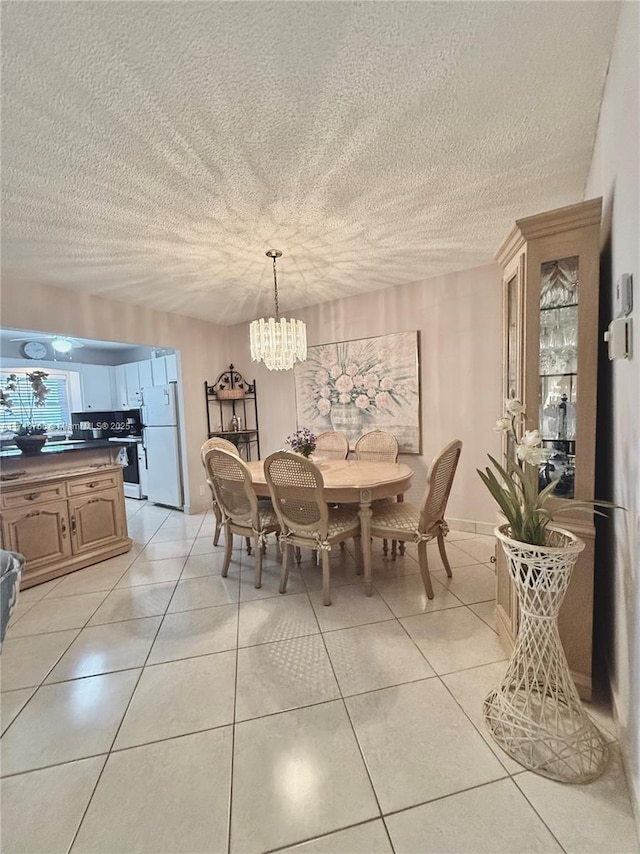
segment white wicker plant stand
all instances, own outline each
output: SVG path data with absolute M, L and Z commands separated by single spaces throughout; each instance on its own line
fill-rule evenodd
M 578 555 L 584 547 L 584 543 L 567 530 L 549 529 L 549 546 L 532 546 L 507 537 L 508 525 L 496 527 L 495 533 L 506 554 L 512 578 L 518 592 L 521 618 L 516 644 L 506 673 L 499 687 L 486 697 L 483 708 L 485 722 L 497 744 L 520 764 L 541 775 L 565 782 L 586 782 L 600 775 L 607 762 L 607 747 L 601 735 L 584 710 L 570 674 L 558 632 L 557 617 Z

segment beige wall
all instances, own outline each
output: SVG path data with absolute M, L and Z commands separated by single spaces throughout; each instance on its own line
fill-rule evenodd
M 499 268 L 493 265 L 324 304 L 296 313 L 307 322 L 310 344 L 419 329 L 420 347 L 423 457 L 409 455 L 402 458 L 416 470 L 412 495 L 421 495 L 430 458 L 452 438 L 459 437 L 466 443 L 449 509 L 451 518 L 492 523 L 495 509 L 474 469 L 485 464 L 487 452 L 499 453 L 498 438 L 491 428 L 501 412 L 501 301 Z M 9 279 L 2 283 L 2 326 L 144 345 L 172 347 L 179 350 L 183 384 L 188 490 L 188 507 L 192 512 L 206 505 L 207 495 L 201 495 L 202 475 L 198 452 L 206 433 L 203 382 L 213 380 L 232 360 L 247 379 L 257 379 L 262 456 L 284 445 L 284 440 L 296 424 L 293 372 L 271 372 L 249 361 L 248 324 L 225 327 L 36 283 L 26 285 Z
M 614 566 L 603 567 L 613 584 L 613 643 L 609 664 L 614 706 L 639 824 L 640 819 L 640 459 L 640 339 L 638 335 L 640 294 L 640 235 L 639 196 L 640 182 L 638 144 L 640 137 L 639 114 L 639 54 L 640 8 L 637 3 L 623 3 L 602 105 L 596 141 L 585 197 L 603 196 L 604 205 L 603 244 L 610 239 L 612 304 L 614 283 L 624 272 L 633 274 L 635 289 L 635 326 L 632 359 L 610 362 L 606 383 L 612 385 L 613 413 L 612 451 L 614 476 L 612 499 L 627 508 L 627 513 L 614 513 L 615 537 Z
M 201 490 L 204 484 L 198 450 L 206 437 L 206 419 L 204 397 L 204 381 L 213 382 L 229 363 L 228 347 L 229 327 L 223 327 L 189 318 L 122 303 L 38 283 L 25 284 L 6 278 L 2 285 L 2 327 L 49 332 L 66 335 L 144 345 L 174 348 L 179 351 L 183 397 L 181 402 L 184 415 L 184 444 L 186 455 L 185 499 L 187 512 L 194 512 L 208 505 L 208 493 Z
M 499 439 L 492 429 L 501 412 L 501 276 L 496 264 L 412 284 L 326 303 L 294 313 L 307 323 L 308 341 L 310 345 L 413 330 L 420 330 L 422 433 L 423 456 L 408 455 L 402 458 L 416 470 L 411 496 L 416 497 L 423 491 L 429 462 L 436 452 L 456 436 L 464 441 L 464 449 L 449 506 L 450 518 L 493 523 L 495 516 L 494 506 L 474 469 L 485 465 L 487 452 L 499 454 Z M 232 360 L 246 377 L 255 378 L 257 383 L 262 456 L 284 446 L 285 438 L 296 426 L 293 372 L 272 372 L 250 361 L 248 350 L 248 323 L 235 328 L 232 338 Z

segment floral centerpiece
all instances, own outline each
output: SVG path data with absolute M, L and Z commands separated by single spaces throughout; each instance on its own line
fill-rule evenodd
M 488 466 L 484 471 L 476 470 L 506 518 L 512 539 L 528 544 L 543 546 L 549 544 L 549 527 L 558 515 L 576 510 L 593 510 L 593 506 L 617 507 L 610 502 L 592 500 L 579 502 L 572 501 L 568 506 L 549 502 L 558 482 L 553 481 L 539 491 L 538 469 L 547 458 L 549 453 L 542 447 L 542 440 L 538 430 L 524 430 L 526 412 L 522 403 L 514 398 L 505 401 L 505 413 L 496 423 L 494 431 L 508 433 L 509 440 L 508 446 L 514 455 L 507 454 L 504 467 L 489 454 L 494 471 Z
M 295 453 L 298 453 L 307 458 L 312 454 L 316 447 L 317 436 L 312 431 L 307 428 L 300 428 L 286 438 L 286 442 Z
M 31 435 L 43 435 L 46 431 L 46 425 L 37 424 L 34 418 L 34 409 L 43 408 L 46 403 L 46 396 L 50 390 L 43 381 L 49 376 L 47 372 L 36 370 L 19 377 L 14 372 L 5 377 L 3 388 L 0 389 L 0 406 L 12 413 L 15 406 L 19 407 L 22 418 L 26 417 L 24 422 L 20 420 L 17 432 L 18 436 Z
M 9 412 L 13 413 L 14 407 L 18 407 L 20 419 L 14 440 L 17 447 L 25 454 L 34 454 L 40 452 L 46 441 L 46 425 L 37 423 L 34 417 L 34 409 L 44 408 L 49 390 L 44 381 L 49 375 L 42 371 L 32 371 L 20 377 L 14 373 L 7 375 L 0 391 L 0 406 Z

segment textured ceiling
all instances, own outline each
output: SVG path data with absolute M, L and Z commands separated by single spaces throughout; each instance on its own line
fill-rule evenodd
M 227 324 L 273 312 L 272 277 L 265 251 L 272 246 L 285 253 L 278 265 L 282 311 L 488 263 L 515 218 L 581 200 L 619 4 L 606 2 L 280 2 L 53 2 L 3 2 L 3 272 Z

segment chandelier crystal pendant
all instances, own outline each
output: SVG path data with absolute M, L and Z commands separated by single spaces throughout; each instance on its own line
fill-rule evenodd
M 278 250 L 268 250 L 265 255 L 273 260 L 274 293 L 275 301 L 275 316 L 254 321 L 250 325 L 250 338 L 251 360 L 257 362 L 262 361 L 269 370 L 288 370 L 292 369 L 296 361 L 305 361 L 307 354 L 306 327 L 304 322 L 296 319 L 280 318 L 279 311 L 276 267 L 276 259 L 282 256 L 282 252 Z

